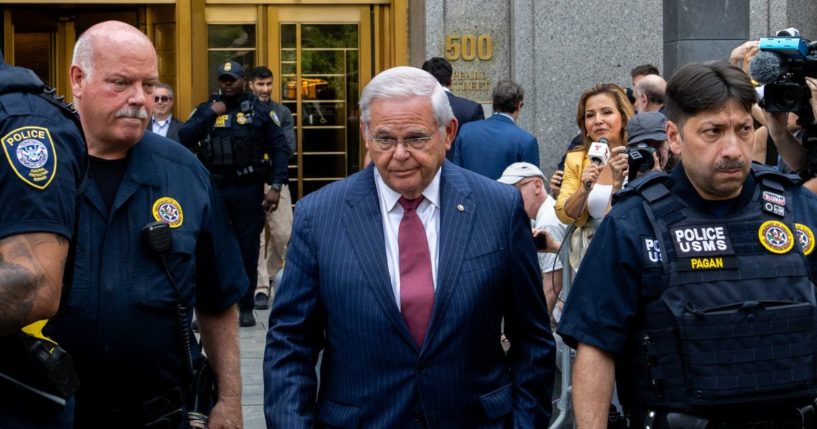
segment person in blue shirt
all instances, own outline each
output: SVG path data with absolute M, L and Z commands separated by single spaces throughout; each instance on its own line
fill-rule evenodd
M 751 163 L 753 124 L 751 108 L 756 96 L 749 78 L 738 68 L 724 63 L 689 64 L 677 70 L 666 89 L 667 135 L 671 151 L 681 159 L 669 175 L 651 171 L 629 183 L 616 197 L 617 201 L 598 229 L 574 280 L 558 330 L 567 345 L 577 348 L 573 389 L 576 420 L 581 428 L 606 428 L 614 380 L 627 417 L 634 427 L 668 428 L 691 427 L 801 427 L 800 420 L 814 415 L 815 381 L 815 284 L 817 265 L 813 232 L 817 226 L 817 197 L 798 184 L 797 178 Z
M 145 130 L 154 101 L 153 90 L 158 81 L 157 54 L 149 39 L 139 30 L 123 22 L 109 21 L 92 26 L 77 41 L 70 73 L 72 89 L 91 155 L 89 183 L 80 201 L 74 263 L 70 270 L 70 291 L 64 298 L 58 314 L 45 329 L 74 356 L 80 383 L 76 403 L 76 427 L 143 427 L 151 422 L 166 421 L 174 427 L 187 427 L 184 403 L 189 375 L 183 350 L 182 327 L 189 342 L 195 342 L 189 329 L 191 314 L 177 312 L 179 304 L 195 309 L 203 345 L 218 382 L 218 399 L 210 414 L 210 427 L 241 427 L 242 419 L 236 303 L 248 288 L 248 281 L 241 268 L 238 248 L 207 170 L 186 148 Z M 172 245 L 164 254 L 147 246 L 141 229 L 155 221 L 168 224 Z
M 498 82 L 492 93 L 494 114 L 488 119 L 470 122 L 461 126 L 453 146 L 453 162 L 462 167 L 480 174 L 496 181 L 508 166 L 516 162 L 527 162 L 539 168 L 539 148 L 537 138 L 518 126 L 517 121 L 524 103 L 524 89 L 513 81 L 503 80 Z
M 36 341 L 33 336 L 39 337 L 46 346 L 50 343 L 40 335 L 43 321 L 56 313 L 63 287 L 63 273 L 70 245 L 74 241 L 75 205 L 87 167 L 87 151 L 76 115 L 46 92 L 46 87 L 31 70 L 5 64 L 0 53 L 0 185 L 0 375 L 0 427 L 54 428 L 73 427 L 73 400 L 69 390 L 61 393 L 52 390 L 52 386 L 35 383 L 26 385 L 54 394 L 55 403 L 13 382 L 9 378 L 26 383 L 31 372 L 22 369 L 12 352 L 19 349 L 21 339 Z M 29 356 L 18 356 L 25 360 Z

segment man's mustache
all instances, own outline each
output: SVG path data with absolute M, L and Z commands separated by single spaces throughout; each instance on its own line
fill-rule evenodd
M 730 160 L 726 159 L 718 162 L 714 167 L 718 170 L 726 170 L 743 169 L 745 166 L 745 162 L 742 160 Z
M 127 107 L 123 108 L 116 112 L 115 116 L 118 118 L 124 118 L 147 119 L 149 116 L 147 110 L 142 107 Z

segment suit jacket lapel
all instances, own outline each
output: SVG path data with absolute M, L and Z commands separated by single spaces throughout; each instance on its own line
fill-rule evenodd
M 358 174 L 353 176 L 354 183 L 350 183 L 349 190 L 342 216 L 342 221 L 349 235 L 351 244 L 357 256 L 368 286 L 370 287 L 387 318 L 410 345 L 417 347 L 410 334 L 400 311 L 396 304 L 388 272 L 382 219 L 376 187 L 374 181 L 373 167 L 370 166 Z
M 470 198 L 471 190 L 460 170 L 452 163 L 445 161 L 441 175 L 441 183 L 440 230 L 439 245 L 437 287 L 433 312 L 424 347 L 429 344 L 441 323 L 454 289 L 457 284 L 458 275 L 470 239 L 475 217 L 475 204 Z

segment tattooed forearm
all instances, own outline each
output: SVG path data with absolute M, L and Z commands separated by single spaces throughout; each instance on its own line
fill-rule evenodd
M 6 262 L 0 254 L 0 334 L 6 334 L 14 331 L 24 324 L 27 316 L 32 310 L 38 284 L 34 275 L 19 265 Z
M 9 333 L 32 321 L 32 316 L 40 316 L 43 310 L 38 311 L 38 299 L 42 300 L 43 296 L 52 297 L 53 293 L 40 294 L 44 288 L 56 289 L 58 298 L 68 244 L 67 240 L 59 235 L 42 233 L 11 236 L 0 240 L 0 335 Z M 39 303 L 41 307 L 55 307 L 55 302 Z

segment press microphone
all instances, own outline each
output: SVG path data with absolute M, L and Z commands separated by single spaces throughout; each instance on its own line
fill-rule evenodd
M 587 155 L 592 163 L 598 166 L 605 166 L 609 160 L 610 152 L 607 139 L 605 138 L 600 138 L 598 142 L 591 142 L 588 151 Z M 585 189 L 589 190 L 593 186 L 593 182 L 588 181 L 584 183 Z
M 609 160 L 610 153 L 607 138 L 600 138 L 598 142 L 592 142 L 589 147 L 587 155 L 591 162 L 598 166 L 602 166 L 606 165 Z
M 752 79 L 763 85 L 771 83 L 775 81 L 786 72 L 786 67 L 782 60 L 781 56 L 775 53 L 767 51 L 761 51 L 750 61 L 749 70 Z

